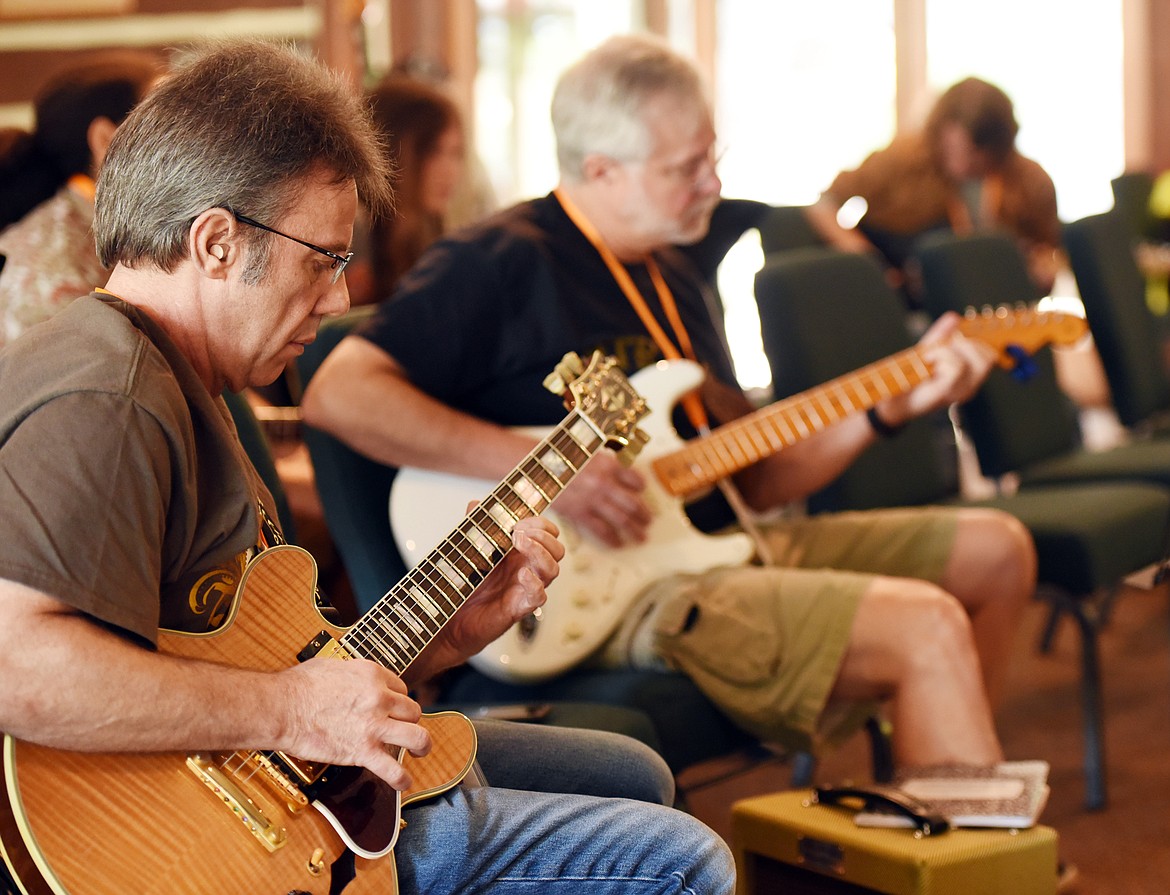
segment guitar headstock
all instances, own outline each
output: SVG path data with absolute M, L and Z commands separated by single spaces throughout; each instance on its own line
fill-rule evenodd
M 544 381 L 544 386 L 550 391 L 563 397 L 567 407 L 575 409 L 598 433 L 610 448 L 618 451 L 624 461 L 631 462 L 649 438 L 636 424 L 650 411 L 645 401 L 633 388 L 613 357 L 607 357 L 598 352 L 594 353 L 586 366 L 575 353 L 568 353 Z
M 1010 368 L 1017 366 L 1021 353 L 1030 355 L 1045 345 L 1071 345 L 1083 338 L 1088 332 L 1088 325 L 1083 317 L 1063 311 L 1040 311 L 1032 307 L 1007 308 L 1003 307 L 987 307 L 979 311 L 968 309 L 959 327 L 966 337 L 977 339 L 996 348 L 999 353 L 998 362 L 1001 367 Z

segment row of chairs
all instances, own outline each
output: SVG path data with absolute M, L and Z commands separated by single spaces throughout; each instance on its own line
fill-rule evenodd
M 997 507 L 1015 515 L 1031 530 L 1038 550 L 1041 594 L 1052 603 L 1045 648 L 1060 617 L 1072 617 L 1080 634 L 1086 807 L 1100 810 L 1106 803 L 1103 714 L 1097 640 L 1113 596 L 1123 577 L 1164 560 L 1170 516 L 1170 443 L 1144 437 L 1104 452 L 1080 448 L 1076 412 L 1057 382 L 1051 350 L 1045 347 L 1013 371 L 996 370 L 976 397 L 960 409 L 962 432 L 972 439 L 983 475 L 998 481 L 1014 480 L 1015 489 L 981 500 L 963 499 L 952 464 L 940 449 L 938 422 L 918 421 L 893 439 L 878 443 L 839 479 L 809 502 L 813 511 L 940 503 L 963 503 Z M 813 246 L 770 253 L 755 282 L 764 347 L 772 367 L 777 398 L 796 393 L 911 346 L 904 301 L 886 282 L 879 267 L 870 259 Z M 1150 416 L 1170 408 L 1170 388 L 1124 220 L 1112 212 L 1067 225 L 1068 252 L 1123 423 L 1151 427 Z M 1034 295 L 1022 257 L 1011 239 L 998 235 L 957 236 L 939 234 L 923 239 L 918 251 L 925 309 L 932 315 L 984 305 L 1029 303 Z M 785 238 L 793 239 L 791 220 L 785 221 Z

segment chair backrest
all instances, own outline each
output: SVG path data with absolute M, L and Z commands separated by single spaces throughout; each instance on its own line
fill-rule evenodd
M 290 543 L 297 543 L 295 525 L 285 491 L 277 470 L 270 444 L 246 396 L 241 393 L 224 391 L 223 396 L 235 423 L 240 440 L 250 460 L 274 499 L 278 520 L 285 540 Z
M 792 249 L 824 246 L 824 241 L 809 222 L 805 214 L 805 206 L 774 206 L 764 219 L 758 226 L 762 248 L 765 256 Z
M 1154 177 L 1149 171 L 1126 171 L 1111 180 L 1111 187 L 1114 198 L 1114 209 L 1118 214 L 1125 228 L 1126 235 L 1131 243 L 1148 237 L 1152 221 L 1150 199 L 1154 184 Z
M 327 526 L 346 570 L 358 610 L 364 613 L 406 573 L 406 567 L 396 548 L 389 524 L 389 494 L 395 470 L 370 460 L 324 432 L 305 425 L 304 436 L 313 466 L 316 484 Z M 323 322 L 315 342 L 307 347 L 297 363 L 299 378 L 306 386 L 328 353 L 361 322 L 373 314 L 374 306 L 362 306 L 341 317 Z
M 1051 349 L 1043 347 L 1012 373 L 997 367 L 974 398 L 960 407 L 964 431 L 972 437 L 983 474 L 994 478 L 1028 467 L 1032 463 L 1076 449 L 1081 443 L 1076 411 L 1057 380 Z M 934 318 L 949 310 L 961 312 L 990 305 L 1025 305 L 1034 302 L 1035 292 L 1022 254 L 1012 238 L 1001 234 L 956 235 L 938 232 L 922 239 L 915 253 L 921 267 L 924 306 Z
M 1086 217 L 1065 226 L 1064 239 L 1068 257 L 1111 391 L 1116 412 L 1123 425 L 1135 427 L 1153 415 L 1170 410 L 1170 383 L 1162 353 L 1161 328 L 1146 302 L 1146 283 L 1135 259 L 1130 231 L 1121 214 L 1116 210 Z
M 903 301 L 886 282 L 878 264 L 866 257 L 818 247 L 791 250 L 767 259 L 755 282 L 764 350 L 771 366 L 775 396 L 781 398 L 804 391 L 912 346 Z M 957 494 L 958 486 L 953 464 L 944 461 L 936 419 L 917 420 L 892 439 L 878 441 L 830 485 L 807 501 L 810 512 L 924 504 Z

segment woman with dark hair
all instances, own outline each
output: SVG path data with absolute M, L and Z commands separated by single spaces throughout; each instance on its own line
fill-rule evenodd
M 460 114 L 454 103 L 438 89 L 404 74 L 390 73 L 369 92 L 375 123 L 384 136 L 395 174 L 396 209 L 370 222 L 370 265 L 367 285 L 360 278 L 350 277 L 351 298 L 355 304 L 388 298 L 401 276 L 412 267 L 424 250 L 445 231 L 448 212 L 465 169 L 464 133 Z
M 1060 259 L 1061 235 L 1054 184 L 1040 165 L 1020 154 L 1015 145 L 1018 128 L 1011 100 L 1000 88 L 972 76 L 953 85 L 936 101 L 921 131 L 897 137 L 890 145 L 868 156 L 857 169 L 840 173 L 807 215 L 826 242 L 848 251 L 875 252 L 895 271 L 900 271 L 919 236 L 932 229 L 946 228 L 958 233 L 997 229 L 1017 237 L 1040 296 L 1051 290 Z M 865 201 L 856 204 L 864 211 L 855 227 L 842 226 L 837 217 L 844 204 L 856 196 Z
M 66 303 L 104 283 L 107 275 L 96 257 L 92 233 L 94 180 L 117 126 L 165 70 L 156 56 L 127 51 L 104 53 L 60 72 L 45 84 L 34 99 L 35 125 L 33 132 L 7 131 L 0 139 L 0 254 L 7 259 L 0 272 L 0 346 L 17 337 L 28 327 L 50 317 Z

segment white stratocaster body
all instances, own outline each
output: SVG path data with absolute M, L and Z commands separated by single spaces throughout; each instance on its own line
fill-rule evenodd
M 472 665 L 488 676 L 511 682 L 534 682 L 561 675 L 591 655 L 607 640 L 644 587 L 669 574 L 702 572 L 716 567 L 740 565 L 751 559 L 755 547 L 747 534 L 706 535 L 693 526 L 686 515 L 681 500 L 668 494 L 647 466 L 645 498 L 654 515 L 645 543 L 616 548 L 601 544 L 551 512 L 567 550 L 557 579 L 549 586 L 547 604 L 530 619 L 516 625 L 470 660 Z M 405 467 L 397 474 L 390 496 L 390 521 L 397 545 L 406 563 L 412 567 L 466 512 L 469 501 L 480 499 L 492 489 L 492 482 Z M 683 444 L 671 425 L 670 412 L 679 399 L 702 381 L 703 369 L 688 360 L 663 361 L 632 376 L 629 383 L 644 397 L 651 411 L 639 424 L 650 437 L 634 468 L 644 467 L 653 457 L 674 451 Z

